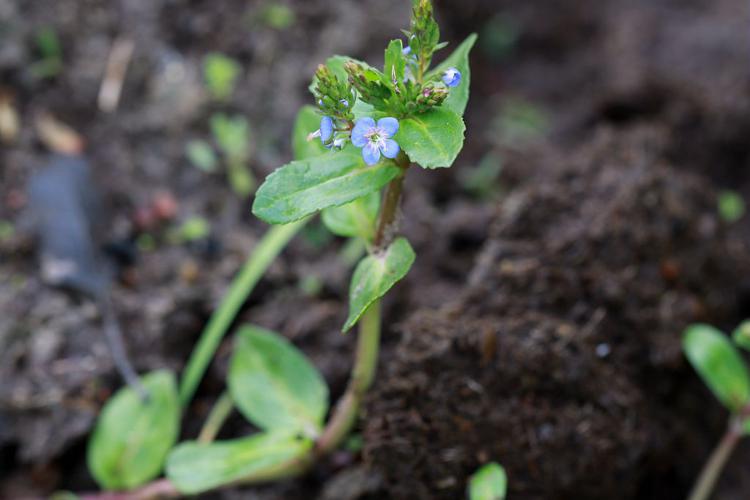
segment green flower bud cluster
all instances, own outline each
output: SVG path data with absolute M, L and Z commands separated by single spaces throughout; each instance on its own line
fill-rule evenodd
M 324 115 L 349 122 L 354 121 L 354 115 L 352 109 L 357 97 L 350 83 L 339 79 L 326 65 L 319 65 L 315 73 L 317 84 L 314 90 L 315 97 L 319 107 Z

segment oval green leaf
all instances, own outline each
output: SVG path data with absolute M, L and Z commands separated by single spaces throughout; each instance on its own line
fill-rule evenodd
M 301 457 L 311 449 L 313 441 L 287 434 L 271 434 L 263 433 L 246 438 L 229 441 L 209 443 L 187 442 L 176 447 L 167 460 L 166 475 L 179 491 L 184 494 L 198 494 L 219 487 L 251 480 L 260 481 L 266 478 L 272 479 L 275 470 L 292 460 Z
M 505 499 L 507 490 L 507 476 L 503 467 L 496 463 L 492 462 L 484 465 L 471 476 L 469 484 L 469 500 L 501 500 Z
M 293 162 L 281 167 L 271 174 L 257 191 L 252 212 L 258 217 L 271 224 L 284 224 L 293 222 L 324 208 L 343 205 L 368 194 L 377 191 L 400 173 L 399 169 L 390 162 L 381 162 L 373 166 L 365 166 L 361 153 L 355 148 L 351 147 L 344 150 Z
M 362 315 L 373 302 L 380 298 L 391 289 L 393 285 L 403 278 L 408 272 L 415 259 L 415 254 L 409 242 L 405 238 L 399 237 L 384 252 L 366 257 L 359 263 L 353 275 L 350 287 L 349 300 L 349 315 L 342 331 L 345 332 L 355 325 Z
M 143 377 L 141 381 L 150 394 L 148 400 L 143 402 L 135 391 L 127 387 L 120 390 L 107 402 L 101 413 L 88 446 L 87 459 L 89 469 L 96 480 L 103 488 L 113 490 L 134 488 L 156 477 L 161 471 L 168 453 L 177 439 L 179 430 L 180 408 L 174 374 L 167 371 L 157 371 Z
M 683 336 L 683 349 L 690 362 L 714 394 L 730 411 L 734 412 L 738 410 L 750 400 L 750 377 L 746 366 L 739 353 L 724 334 L 711 326 L 703 324 L 695 324 L 687 328 Z
M 345 237 L 359 237 L 369 242 L 373 238 L 375 231 L 377 215 L 380 205 L 380 193 L 376 191 L 343 206 L 326 208 L 322 212 L 322 220 L 326 227 L 332 232 L 337 235 Z
M 309 141 L 307 136 L 320 128 L 321 114 L 319 114 L 313 106 L 307 105 L 301 108 L 298 114 L 293 128 L 292 141 L 294 156 L 295 160 L 301 160 L 325 154 L 327 151 L 318 137 Z
M 447 68 L 454 67 L 461 71 L 462 79 L 460 85 L 450 89 L 449 97 L 445 100 L 442 106 L 456 113 L 462 117 L 468 102 L 470 90 L 471 74 L 469 60 L 469 54 L 477 39 L 477 34 L 470 34 L 454 51 L 451 55 L 427 75 L 428 78 L 441 75 Z
M 290 433 L 299 432 L 312 436 L 317 435 L 321 428 L 328 409 L 328 388 L 322 376 L 300 351 L 284 338 L 275 333 L 257 327 L 246 325 L 240 329 L 228 373 L 229 390 L 238 409 L 252 423 L 265 430 L 283 430 Z
M 401 120 L 400 127 L 395 139 L 411 160 L 424 168 L 446 168 L 451 166 L 463 147 L 465 127 L 463 120 L 459 115 L 448 109 L 438 107 L 419 115 Z
M 732 335 L 735 344 L 741 347 L 746 350 L 750 350 L 750 320 L 745 320 L 735 329 Z

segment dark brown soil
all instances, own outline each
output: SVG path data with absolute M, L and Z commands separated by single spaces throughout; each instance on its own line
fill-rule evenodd
M 461 295 L 434 310 L 419 311 L 401 326 L 402 338 L 393 357 L 383 364 L 383 376 L 368 405 L 365 455 L 384 476 L 390 498 L 458 498 L 471 471 L 490 458 L 509 468 L 512 497 L 578 499 L 681 498 L 707 444 L 705 428 L 719 429 L 723 411 L 711 400 L 681 356 L 680 333 L 689 322 L 702 321 L 727 325 L 740 315 L 743 276 L 750 264 L 746 249 L 728 236 L 715 216 L 715 199 L 698 178 L 661 163 L 658 134 L 644 128 L 630 132 L 606 130 L 555 170 L 519 189 L 500 204 L 488 239 Z
M 409 172 L 402 228 L 419 254 L 413 271 L 386 301 L 386 328 L 380 374 L 360 427 L 365 443 L 364 454 L 342 450 L 304 479 L 252 490 L 262 499 L 461 498 L 467 476 L 484 460 L 499 460 L 510 470 L 511 499 L 681 499 L 721 431 L 725 414 L 682 359 L 678 338 L 684 325 L 700 319 L 729 329 L 750 311 L 747 281 L 750 217 L 728 228 L 716 218 L 716 189 L 731 188 L 750 196 L 750 7 L 745 0 L 464 0 L 435 0 L 446 39 L 456 42 L 475 30 L 482 36 L 475 52 L 466 148 L 453 170 Z M 229 282 L 265 228 L 231 192 L 221 174 L 209 176 L 190 166 L 183 153 L 187 140 L 208 137 L 208 118 L 216 109 L 248 116 L 253 132 L 253 170 L 259 178 L 290 158 L 288 134 L 297 108 L 310 99 L 305 89 L 313 67 L 334 52 L 382 62 L 382 46 L 406 24 L 409 3 L 404 0 L 341 2 L 289 1 L 297 20 L 288 30 L 275 30 L 258 20 L 266 1 L 217 0 L 43 0 L 27 2 L 0 1 L 0 90 L 12 93 L 23 124 L 17 141 L 0 147 L 0 219 L 13 222 L 17 235 L 0 243 L 0 498 L 46 495 L 57 489 L 94 489 L 84 462 L 85 442 L 102 403 L 118 385 L 93 306 L 42 284 L 33 247 L 25 229 L 24 184 L 48 157 L 31 123 L 39 113 L 50 112 L 82 134 L 109 211 L 108 240 L 123 243 L 134 233 L 134 215 L 164 190 L 179 202 L 175 225 L 195 214 L 210 220 L 212 238 L 195 246 L 167 242 L 170 223 L 153 230 L 157 248 L 140 254 L 113 291 L 137 370 L 180 369 Z M 285 333 L 314 360 L 338 397 L 347 381 L 353 337 L 339 335 L 350 270 L 337 255 L 342 243 L 310 229 L 290 246 L 261 282 L 239 318 Z M 135 39 L 136 48 L 117 113 L 97 112 L 96 95 L 110 45 L 117 34 Z M 210 104 L 201 92 L 201 57 L 213 50 L 240 60 L 244 70 L 235 96 L 223 105 Z M 227 339 L 183 422 L 183 438 L 193 437 L 222 386 L 231 345 Z M 32 37 L 44 26 L 54 26 L 64 47 L 64 70 L 52 79 L 35 79 L 28 69 L 38 56 Z M 744 469 L 750 450 L 740 448 L 715 498 L 740 500 L 750 488 Z M 502 163 L 502 176 L 488 182 L 491 194 L 479 196 L 463 180 L 483 158 Z M 535 126 L 504 119 L 520 101 L 538 118 Z M 235 414 L 221 437 L 246 434 L 250 428 Z M 488 41 L 510 26 L 517 40 L 504 48 Z M 300 284 L 306 276 L 319 278 L 319 291 L 304 293 Z M 217 493 L 216 498 L 246 498 L 247 490 Z

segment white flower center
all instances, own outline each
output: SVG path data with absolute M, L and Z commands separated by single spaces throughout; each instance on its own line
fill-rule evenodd
M 385 147 L 385 143 L 387 138 L 387 133 L 382 128 L 378 127 L 373 127 L 364 134 L 365 136 L 371 144 L 380 148 Z

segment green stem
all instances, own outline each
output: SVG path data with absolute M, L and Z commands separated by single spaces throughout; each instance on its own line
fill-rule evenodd
M 719 477 L 728 459 L 742 436 L 741 429 L 732 421 L 723 437 L 711 454 L 708 460 L 704 466 L 687 500 L 708 500 Z
M 359 335 L 354 368 L 346 392 L 338 404 L 326 427 L 316 443 L 314 452 L 316 458 L 327 454 L 336 449 L 351 430 L 355 422 L 363 397 L 371 385 L 376 371 L 379 349 L 381 325 L 381 313 L 380 300 L 372 304 L 360 319 L 359 328 Z
M 214 355 L 225 333 L 244 303 L 247 297 L 270 265 L 290 240 L 309 220 L 309 218 L 285 225 L 272 227 L 259 242 L 242 268 L 231 284 L 226 296 L 212 316 L 204 329 L 183 373 L 180 386 L 180 399 L 183 406 L 187 406 L 191 400 L 197 387 Z
M 201 443 L 209 443 L 213 441 L 224 423 L 231 413 L 234 406 L 231 395 L 225 390 L 216 402 L 210 412 L 201 430 L 197 440 Z

